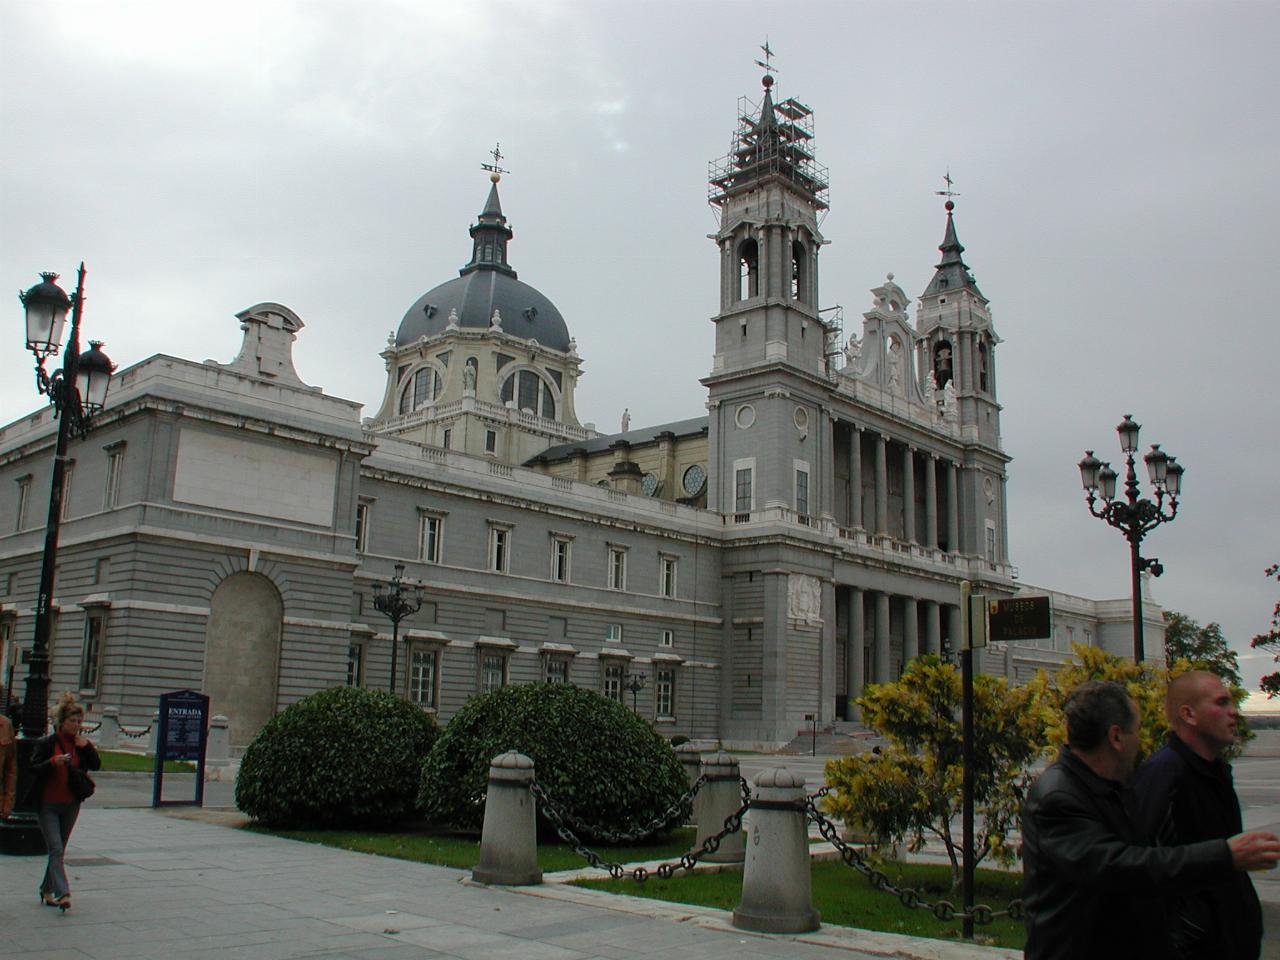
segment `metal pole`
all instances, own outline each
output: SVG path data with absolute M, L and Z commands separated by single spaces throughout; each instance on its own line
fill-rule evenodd
M 962 932 L 965 939 L 972 939 L 974 935 L 972 912 L 974 901 L 974 792 L 973 665 L 973 619 L 970 607 L 970 585 L 965 581 L 961 589 L 964 634 L 961 655 L 962 705 L 962 760 L 963 768 L 962 791 L 962 895 L 964 915 Z
M 1133 646 L 1135 663 L 1142 664 L 1144 659 L 1144 643 L 1142 613 L 1141 584 L 1142 561 L 1140 555 L 1140 544 L 1136 532 L 1131 532 L 1130 536 L 1131 558 L 1131 580 L 1133 619 Z
M 392 616 L 393 630 L 389 687 L 389 692 L 396 693 L 397 672 L 398 638 L 398 630 L 399 618 Z

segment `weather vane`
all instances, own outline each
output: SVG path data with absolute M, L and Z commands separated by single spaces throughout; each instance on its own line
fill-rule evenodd
M 946 185 L 946 189 L 942 191 L 935 191 L 935 195 L 946 196 L 949 203 L 952 197 L 961 195 L 952 189 L 954 182 L 950 176 L 949 167 L 943 178 Z
M 496 183 L 502 174 L 510 173 L 510 171 L 500 166 L 500 162 L 504 157 L 500 150 L 500 143 L 496 142 L 493 150 L 489 152 L 493 159 L 493 163 L 482 163 L 481 168 L 491 173 L 491 177 Z
M 764 56 L 764 60 L 754 60 L 757 65 L 770 74 L 778 72 L 776 67 L 772 63 L 773 52 L 770 47 L 767 36 L 766 41 L 760 48 L 763 52 Z

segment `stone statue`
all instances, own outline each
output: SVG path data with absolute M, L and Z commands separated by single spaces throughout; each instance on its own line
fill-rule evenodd
M 464 392 L 474 394 L 476 387 L 477 374 L 476 373 L 476 367 L 473 363 L 469 362 L 464 366 L 463 373 L 463 384 Z
M 624 408 L 621 419 L 621 432 L 625 433 L 629 431 L 630 429 L 631 418 L 629 412 L 629 408 Z
M 955 422 L 958 418 L 958 405 L 955 387 L 953 381 L 948 381 L 943 391 L 944 400 L 943 405 L 944 418 L 949 422 Z
M 935 406 L 937 402 L 935 376 L 931 371 L 925 378 L 924 393 L 926 404 Z
M 501 330 L 502 326 L 500 312 L 498 308 L 495 308 L 491 317 L 490 330 Z
M 455 329 L 459 327 L 460 323 L 456 307 L 455 308 L 451 308 L 447 319 L 447 329 Z
M 902 351 L 898 337 L 890 337 L 887 366 L 887 386 L 890 391 L 896 392 L 900 389 L 902 377 Z
M 821 582 L 815 577 L 805 575 L 791 574 L 788 579 L 788 615 L 790 619 L 819 624 L 822 620 L 821 609 Z
M 860 362 L 862 344 L 856 333 L 852 333 L 844 350 L 845 362 L 845 368 L 853 375 L 857 375 Z

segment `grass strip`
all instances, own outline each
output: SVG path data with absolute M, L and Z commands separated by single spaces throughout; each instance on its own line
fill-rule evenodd
M 98 751 L 102 765 L 101 770 L 105 772 L 140 772 L 153 773 L 155 766 L 154 756 L 118 751 Z M 194 773 L 194 765 L 184 761 L 166 761 L 164 769 L 166 773 Z
M 812 894 L 823 923 L 944 940 L 961 940 L 961 920 L 942 922 L 925 909 L 907 909 L 896 897 L 872 887 L 866 878 L 837 860 L 812 863 Z M 742 874 L 734 870 L 716 873 L 678 874 L 669 880 L 654 877 L 645 882 L 606 879 L 574 881 L 576 885 L 613 893 L 729 910 L 733 910 L 741 900 Z M 946 865 L 922 864 L 889 864 L 884 870 L 895 885 L 917 887 L 930 902 L 945 899 L 960 905 L 960 892 L 950 890 L 950 870 Z M 1000 909 L 1020 894 L 1021 874 L 979 869 L 976 878 L 976 902 Z M 975 927 L 975 943 L 1020 949 L 1024 946 L 1025 934 L 1021 921 L 999 918 L 990 925 Z
M 273 830 L 251 823 L 246 829 L 285 838 L 325 845 L 347 850 L 464 869 L 472 868 L 478 863 L 480 851 L 479 839 L 421 832 L 382 832 L 339 830 Z M 614 847 L 596 846 L 591 848 L 607 861 L 625 863 L 659 860 L 677 860 L 695 841 L 695 831 L 691 828 L 678 828 L 658 843 Z M 590 868 L 585 860 L 565 844 L 539 844 L 538 863 L 544 872 Z

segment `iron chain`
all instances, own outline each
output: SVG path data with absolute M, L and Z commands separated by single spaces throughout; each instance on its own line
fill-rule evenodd
M 884 891 L 896 897 L 905 908 L 929 910 L 938 920 L 945 922 L 968 918 L 978 925 L 988 925 L 996 918 L 1006 916 L 1015 921 L 1023 917 L 1023 904 L 1021 899 L 1012 900 L 1003 910 L 993 910 L 989 905 L 977 904 L 967 913 L 948 900 L 928 901 L 919 889 L 894 885 L 884 872 L 868 864 L 862 854 L 842 839 L 836 826 L 816 808 L 815 798 L 826 795 L 824 790 L 806 799 L 805 808 L 808 816 L 818 827 L 823 838 L 838 850 L 845 864 L 867 877 L 873 888 Z
M 146 728 L 136 731 L 131 731 L 122 725 L 120 727 L 120 732 L 125 736 L 130 738 L 137 739 L 148 735 L 152 730 L 152 725 L 148 725 Z
M 606 870 L 613 879 L 622 879 L 629 873 L 621 863 L 607 861 L 583 843 L 569 826 L 567 812 L 552 800 L 537 779 L 530 781 L 530 791 L 538 802 L 539 811 L 551 822 L 561 840 L 566 843 L 593 868 Z M 708 837 L 698 849 L 686 852 L 678 860 L 661 864 L 653 872 L 663 879 L 670 879 L 678 869 L 690 871 L 703 856 L 716 851 L 725 837 L 741 829 L 743 815 L 749 807 L 745 802 L 739 809 L 725 819 L 723 829 L 718 833 Z M 650 877 L 650 871 L 641 865 L 630 869 L 630 878 L 638 882 L 644 882 Z M 694 784 L 693 793 L 701 784 L 701 778 Z
M 613 831 L 605 827 L 587 824 L 574 816 L 566 809 L 560 808 L 559 812 L 565 825 L 577 833 L 589 834 L 600 839 L 604 843 L 613 845 L 641 842 L 681 822 L 686 819 L 694 797 L 706 781 L 706 776 L 700 776 L 686 793 L 670 805 L 662 815 L 653 819 L 646 825 L 638 829 Z

